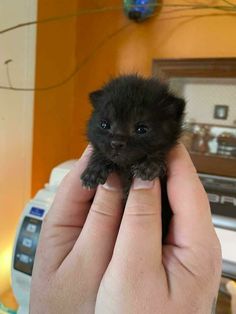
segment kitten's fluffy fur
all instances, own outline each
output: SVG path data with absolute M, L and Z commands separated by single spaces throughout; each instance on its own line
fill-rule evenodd
M 84 172 L 81 177 L 84 186 L 90 188 L 94 188 L 99 184 L 104 184 L 110 172 L 117 171 L 120 175 L 124 183 L 125 190 L 127 191 L 133 177 L 138 177 L 144 180 L 151 180 L 157 177 L 163 177 L 166 172 L 165 158 L 168 151 L 176 144 L 181 132 L 181 127 L 185 103 L 183 99 L 177 97 L 169 91 L 168 86 L 160 82 L 158 79 L 152 78 L 145 79 L 137 75 L 124 75 L 111 80 L 101 89 L 90 94 L 90 100 L 94 109 L 88 124 L 88 128 L 87 132 L 89 141 L 92 143 L 94 150 L 87 168 Z
M 126 177 L 139 177 L 145 180 L 150 180 L 164 175 L 166 170 L 165 161 L 166 154 L 175 144 L 180 135 L 183 114 L 185 103 L 183 99 L 177 98 L 174 94 L 169 91 L 168 86 L 153 78 L 145 79 L 136 75 L 128 75 L 118 77 L 110 81 L 101 89 L 90 94 L 90 100 L 94 108 L 93 112 L 88 124 L 88 138 L 94 147 L 94 151 L 89 164 L 82 176 L 82 180 L 85 187 L 93 188 L 105 182 L 109 173 L 115 170 L 120 172 Z

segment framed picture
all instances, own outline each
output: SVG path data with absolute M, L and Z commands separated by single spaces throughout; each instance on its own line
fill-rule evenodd
M 215 105 L 214 110 L 214 117 L 215 119 L 219 119 L 226 120 L 228 116 L 228 112 L 229 108 L 227 105 Z

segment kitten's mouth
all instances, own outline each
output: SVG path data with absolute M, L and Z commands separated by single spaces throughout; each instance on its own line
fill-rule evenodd
M 124 159 L 123 156 L 125 154 L 120 153 L 122 152 L 116 151 L 112 151 L 110 155 L 111 160 L 114 162 L 120 162 Z
M 128 150 L 124 150 L 120 151 L 116 150 L 112 150 L 109 152 L 109 156 L 107 153 L 107 156 L 111 161 L 119 166 L 125 167 L 134 163 L 140 159 L 137 158 L 137 154 L 131 155 Z M 139 154 L 138 156 L 140 157 Z
M 119 152 L 115 151 L 114 150 L 111 154 L 112 159 L 113 158 L 117 158 L 123 155 Z

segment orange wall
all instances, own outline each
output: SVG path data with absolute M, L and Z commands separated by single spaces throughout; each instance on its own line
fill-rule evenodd
M 76 78 L 76 109 L 74 117 L 74 124 L 73 139 L 72 154 L 80 152 L 85 144 L 83 133 L 85 121 L 87 120 L 90 112 L 90 106 L 87 100 L 87 94 L 92 90 L 98 87 L 112 75 L 128 72 L 138 72 L 145 75 L 150 75 L 152 71 L 152 60 L 155 58 L 178 58 L 211 57 L 229 57 L 236 56 L 236 42 L 235 38 L 236 22 L 236 16 L 223 15 L 220 11 L 212 10 L 208 11 L 204 10 L 199 11 L 166 12 L 174 9 L 172 8 L 164 8 L 160 13 L 148 20 L 142 23 L 129 22 L 122 10 L 111 13 L 111 12 L 96 15 L 92 17 L 85 17 L 77 20 L 77 60 L 81 60 L 85 56 L 95 47 L 113 32 L 128 23 L 130 24 L 122 31 L 115 36 L 111 38 L 96 52 L 96 56 L 85 66 L 81 69 Z M 176 3 L 185 4 L 191 1 L 181 1 L 165 0 L 164 5 Z M 102 1 L 108 6 L 121 4 L 122 1 L 112 0 L 114 1 Z M 204 1 L 207 3 L 215 4 L 220 3 L 219 1 Z M 196 0 L 192 2 L 196 4 Z
M 74 79 L 72 78 L 68 83 L 56 88 L 45 91 L 36 91 L 35 96 L 34 121 L 33 148 L 32 181 L 32 195 L 47 182 L 52 167 L 69 158 L 70 137 L 74 102 Z M 45 87 L 63 81 L 74 69 L 76 62 L 75 47 L 76 49 L 76 17 L 47 23 L 38 24 L 37 37 L 36 87 Z M 62 16 L 77 12 L 77 0 L 55 0 L 51 1 L 43 0 L 38 0 L 38 20 L 40 20 L 55 16 Z
M 38 37 L 37 84 L 44 84 L 52 80 L 57 80 L 66 75 L 73 65 L 83 63 L 83 65 L 70 83 L 62 87 L 46 93 L 36 93 L 35 108 L 34 152 L 33 165 L 33 192 L 45 182 L 53 165 L 66 159 L 79 156 L 86 144 L 85 125 L 91 109 L 87 98 L 88 92 L 97 88 L 111 76 L 120 73 L 135 71 L 145 75 L 151 75 L 152 58 L 232 57 L 236 57 L 236 42 L 235 38 L 236 22 L 235 16 L 227 15 L 215 10 L 188 11 L 167 13 L 171 9 L 164 8 L 159 14 L 147 21 L 138 24 L 128 20 L 124 15 L 122 9 L 113 11 L 82 16 L 67 22 L 39 26 Z M 106 0 L 94 1 L 72 0 L 50 1 L 50 8 L 48 8 L 46 0 L 39 0 L 39 17 L 60 14 L 73 10 L 95 7 L 112 6 L 121 6 L 122 0 Z M 163 4 L 178 3 L 196 3 L 196 1 L 181 1 L 165 0 Z M 109 36 L 128 23 L 125 28 L 112 37 Z M 205 2 L 216 5 L 224 2 L 213 0 Z

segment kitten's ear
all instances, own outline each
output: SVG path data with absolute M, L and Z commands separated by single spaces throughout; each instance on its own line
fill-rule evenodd
M 177 97 L 173 95 L 170 95 L 167 99 L 167 103 L 166 110 L 169 115 L 173 116 L 177 119 L 181 118 L 184 112 L 185 106 L 185 100 L 181 98 Z
M 95 91 L 90 93 L 89 96 L 90 101 L 94 108 L 96 108 L 101 102 L 101 101 L 103 94 L 103 90 L 97 90 Z

